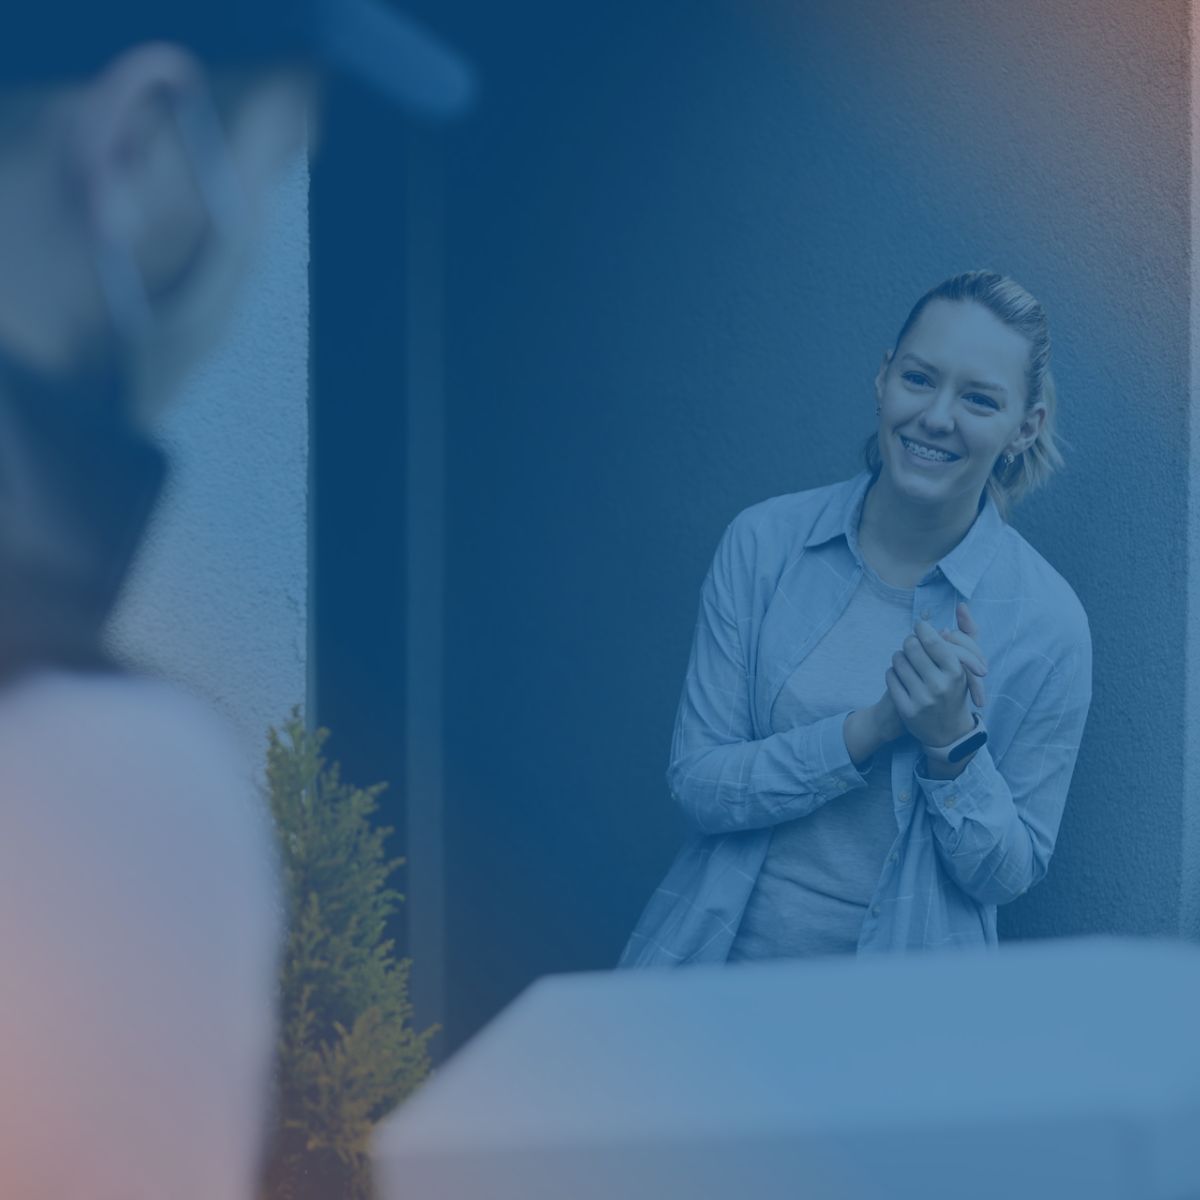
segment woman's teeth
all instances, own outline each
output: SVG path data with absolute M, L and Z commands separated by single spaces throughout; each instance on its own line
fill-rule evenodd
M 942 451 L 935 450 L 901 437 L 901 441 L 907 450 L 916 457 L 930 461 L 947 462 L 954 461 L 958 456 Z

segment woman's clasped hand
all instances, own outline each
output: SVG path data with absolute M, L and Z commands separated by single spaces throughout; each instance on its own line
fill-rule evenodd
M 880 702 L 885 725 L 899 736 L 906 731 L 924 746 L 937 747 L 947 745 L 968 733 L 974 724 L 967 696 L 981 709 L 985 700 L 982 678 L 987 672 L 987 661 L 976 640 L 978 630 L 965 602 L 957 606 L 958 628 L 938 631 L 925 620 L 919 620 L 894 657 L 885 675 L 886 691 Z

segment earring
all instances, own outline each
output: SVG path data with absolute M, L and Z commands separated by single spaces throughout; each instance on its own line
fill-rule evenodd
M 1015 455 L 1010 451 L 1004 455 L 1004 459 L 1006 467 L 1011 467 L 1015 460 Z

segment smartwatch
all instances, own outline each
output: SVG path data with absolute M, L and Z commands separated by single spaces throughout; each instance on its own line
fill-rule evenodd
M 955 741 L 945 746 L 937 747 L 922 746 L 927 761 L 945 764 L 956 764 L 982 747 L 987 741 L 987 732 L 977 712 L 973 713 L 974 725 L 970 731 Z

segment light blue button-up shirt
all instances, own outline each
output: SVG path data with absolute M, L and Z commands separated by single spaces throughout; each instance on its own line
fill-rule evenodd
M 769 499 L 742 512 L 725 531 L 701 591 L 700 612 L 671 745 L 668 785 L 692 827 L 685 845 L 651 898 L 621 957 L 620 966 L 643 966 L 725 961 L 776 825 L 802 817 L 865 782 L 844 745 L 844 713 L 772 733 L 771 711 L 787 679 L 845 609 L 865 570 L 856 537 L 863 501 L 873 476 L 865 472 L 843 483 Z M 956 779 L 938 782 L 918 774 L 920 747 L 908 736 L 894 744 L 891 782 L 897 832 L 860 932 L 858 954 L 996 944 L 996 907 L 1021 895 L 1045 876 L 1053 849 L 1091 698 L 1091 640 L 1086 614 L 1070 586 L 1001 516 L 989 497 L 964 539 L 927 574 L 913 591 L 913 617 L 954 628 L 958 601 L 968 601 L 989 666 L 983 717 L 990 738 Z

